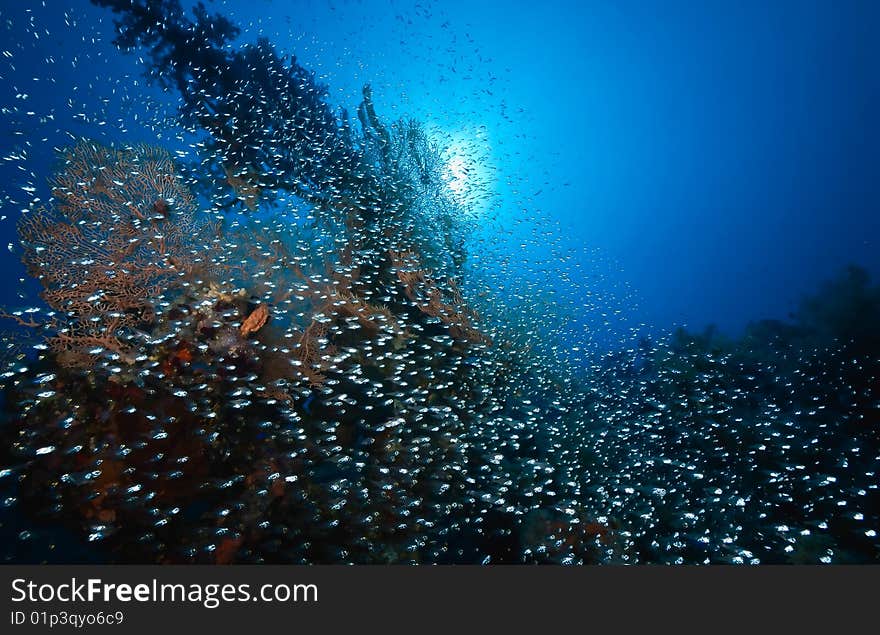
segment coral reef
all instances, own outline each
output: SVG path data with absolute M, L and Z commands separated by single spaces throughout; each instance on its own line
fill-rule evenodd
M 582 369 L 566 363 L 565 350 L 580 345 L 561 332 L 572 320 L 535 286 L 518 289 L 496 307 L 488 284 L 476 286 L 466 247 L 469 227 L 443 179 L 441 151 L 416 121 L 383 122 L 366 85 L 354 124 L 332 109 L 314 75 L 264 40 L 238 47 L 236 25 L 198 4 L 189 16 L 177 0 L 92 0 L 115 11 L 118 47 L 143 52 L 149 77 L 181 96 L 181 130 L 199 135 L 195 164 L 184 164 L 155 146 L 111 147 L 85 141 L 65 151 L 52 180 L 52 202 L 24 214 L 18 226 L 24 264 L 42 289 L 42 306 L 4 312 L 23 331 L 47 338 L 28 351 L 15 336 L 4 340 L 3 497 L 36 528 L 18 535 L 47 545 L 46 560 L 66 558 L 53 548 L 61 527 L 96 560 L 109 562 L 214 563 L 520 563 L 874 561 L 878 558 L 877 417 L 879 291 L 855 268 L 805 302 L 793 322 L 757 322 L 739 340 L 685 332 L 588 357 Z M 225 213 L 222 225 L 198 209 Z
M 69 151 L 53 183 L 55 220 L 35 215 L 19 226 L 27 266 L 44 287 L 44 299 L 57 314 L 50 347 L 34 368 L 36 379 L 10 386 L 7 403 L 18 409 L 9 444 L 15 462 L 23 461 L 17 480 L 22 507 L 41 517 L 48 509 L 65 510 L 57 519 L 103 546 L 110 560 L 176 562 L 282 561 L 417 561 L 438 558 L 455 514 L 465 505 L 489 505 L 491 489 L 504 479 L 482 467 L 486 443 L 465 441 L 480 434 L 452 376 L 463 377 L 462 361 L 484 344 L 457 287 L 447 299 L 424 269 L 411 284 L 397 274 L 387 252 L 364 252 L 357 235 L 324 252 L 303 257 L 294 228 L 255 232 L 252 224 L 218 228 L 195 221 L 191 193 L 179 183 L 168 155 L 151 147 L 119 150 L 84 143 Z M 48 326 L 20 316 L 19 323 L 42 328 Z

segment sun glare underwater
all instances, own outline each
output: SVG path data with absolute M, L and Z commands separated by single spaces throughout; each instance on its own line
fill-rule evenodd
M 871 5 L 749 4 L 714 9 L 675 3 L 569 3 L 540 8 L 524 3 L 73 0 L 0 4 L 0 102 L 4 295 L 0 305 L 0 449 L 0 554 L 7 563 L 539 563 L 556 564 L 877 563 L 880 556 L 880 311 L 876 108 L 880 103 Z

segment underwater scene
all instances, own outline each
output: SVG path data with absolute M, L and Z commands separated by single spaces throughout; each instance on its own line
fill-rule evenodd
M 416 0 L 3 0 L 0 4 L 0 228 L 4 279 L 0 309 L 0 557 L 3 563 L 834 564 L 880 563 L 880 161 L 878 7 L 870 2 L 475 2 Z

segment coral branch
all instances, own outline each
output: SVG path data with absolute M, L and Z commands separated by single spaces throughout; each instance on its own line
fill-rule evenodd
M 119 338 L 125 330 L 153 323 L 153 302 L 182 277 L 192 276 L 205 262 L 205 253 L 210 250 L 212 226 L 196 220 L 193 197 L 177 176 L 169 153 L 149 146 L 119 149 L 83 142 L 64 153 L 64 165 L 51 182 L 56 205 L 26 214 L 17 225 L 24 251 L 23 260 L 29 272 L 43 284 L 43 299 L 69 322 L 49 343 L 60 356 L 75 366 L 88 365 L 94 357 L 92 350 L 110 351 L 128 359 L 132 349 Z

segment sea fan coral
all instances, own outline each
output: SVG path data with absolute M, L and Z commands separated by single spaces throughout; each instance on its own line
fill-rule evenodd
M 17 225 L 24 252 L 23 261 L 29 271 L 43 286 L 42 297 L 60 315 L 50 344 L 71 366 L 86 365 L 99 351 L 109 351 L 125 358 L 131 355 L 131 348 L 120 336 L 121 331 L 153 323 L 153 303 L 178 280 L 192 275 L 207 265 L 205 246 L 211 244 L 212 225 L 198 221 L 192 195 L 178 177 L 168 152 L 147 145 L 122 150 L 82 141 L 64 154 L 64 165 L 51 181 L 55 205 L 26 214 Z

